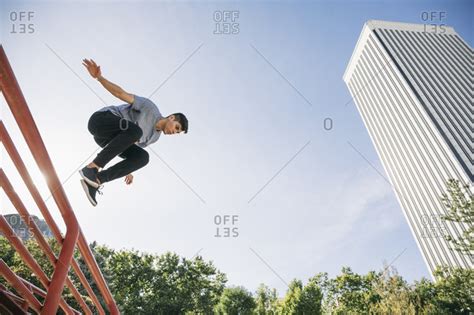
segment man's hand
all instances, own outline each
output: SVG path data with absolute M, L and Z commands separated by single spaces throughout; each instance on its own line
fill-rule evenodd
M 100 67 L 92 59 L 88 60 L 89 59 L 83 59 L 83 64 L 87 69 L 91 76 L 99 81 L 104 87 L 106 89 L 113 95 L 121 100 L 130 104 L 133 104 L 134 100 L 134 95 L 126 92 L 119 86 L 109 81 L 102 76 Z
M 89 59 L 83 59 L 83 64 L 87 69 L 91 76 L 96 79 L 100 77 L 101 77 L 101 71 L 100 66 L 96 66 L 98 65 L 92 59 L 88 60 Z
M 131 174 L 129 174 L 125 176 L 125 182 L 128 186 L 129 185 L 133 182 L 133 175 Z

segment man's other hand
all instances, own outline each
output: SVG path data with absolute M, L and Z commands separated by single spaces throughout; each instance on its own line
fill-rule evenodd
M 133 175 L 131 174 L 129 174 L 125 176 L 125 183 L 128 185 L 132 184 L 133 180 Z
M 101 75 L 101 71 L 100 66 L 97 65 L 92 59 L 88 60 L 89 59 L 83 59 L 83 64 L 87 69 L 91 76 L 96 79 L 100 77 Z

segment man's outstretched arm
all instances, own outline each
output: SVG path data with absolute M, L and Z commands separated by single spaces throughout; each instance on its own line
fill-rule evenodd
M 132 104 L 134 101 L 134 95 L 130 94 L 125 91 L 119 86 L 109 81 L 102 76 L 100 67 L 92 59 L 88 60 L 83 58 L 83 64 L 87 69 L 91 76 L 99 81 L 111 94 L 125 102 Z

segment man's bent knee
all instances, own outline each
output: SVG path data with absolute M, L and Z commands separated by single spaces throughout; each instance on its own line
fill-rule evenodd
M 143 150 L 139 157 L 140 165 L 144 166 L 148 164 L 149 162 L 149 153 L 147 151 Z

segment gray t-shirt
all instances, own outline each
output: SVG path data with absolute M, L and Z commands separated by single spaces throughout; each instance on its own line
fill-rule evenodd
M 159 119 L 163 118 L 157 106 L 150 100 L 146 98 L 135 95 L 133 104 L 126 104 L 114 106 L 107 106 L 100 109 L 97 111 L 110 111 L 119 117 L 123 118 L 136 124 L 142 129 L 143 133 L 142 137 L 138 141 L 137 145 L 143 148 L 157 141 L 161 135 L 161 131 L 157 131 L 155 127 L 156 124 Z

